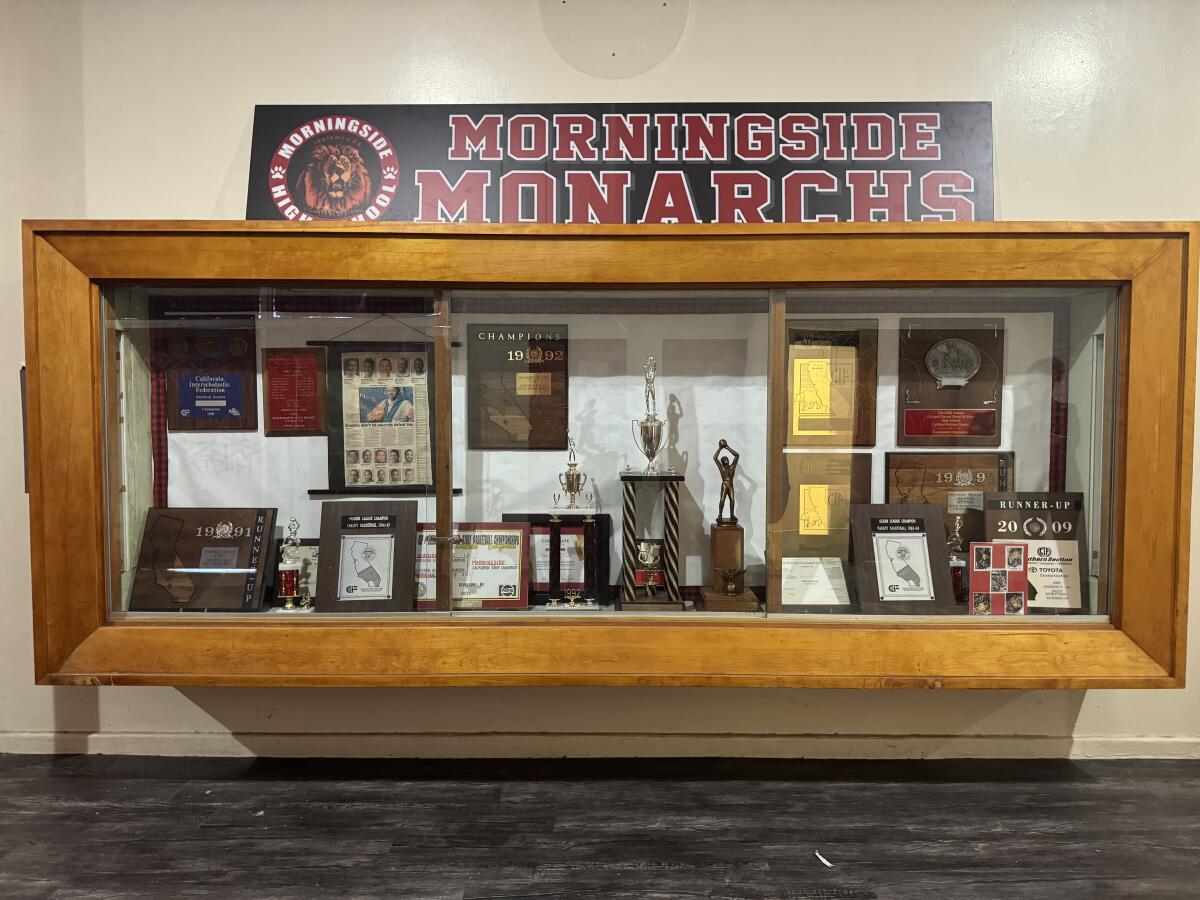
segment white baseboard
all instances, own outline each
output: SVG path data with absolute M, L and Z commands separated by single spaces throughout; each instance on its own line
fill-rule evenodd
M 945 736 L 847 735 L 580 734 L 576 733 L 541 734 L 511 733 L 462 734 L 448 733 L 400 734 L 241 733 L 0 732 L 0 753 L 31 754 L 111 754 L 169 756 L 339 758 L 547 758 L 696 757 L 898 759 L 949 758 L 1047 758 L 1114 759 L 1131 758 L 1200 759 L 1200 738 L 1161 736 L 1073 736 L 949 735 Z

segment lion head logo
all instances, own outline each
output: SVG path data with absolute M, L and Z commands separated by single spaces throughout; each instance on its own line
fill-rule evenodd
M 358 149 L 350 143 L 330 141 L 316 147 L 298 180 L 296 194 L 313 215 L 329 218 L 344 218 L 357 212 L 366 206 L 372 190 L 371 180 L 365 163 Z

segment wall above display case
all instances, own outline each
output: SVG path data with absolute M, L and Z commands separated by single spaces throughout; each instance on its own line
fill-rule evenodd
M 37 680 L 42 683 L 337 685 L 561 684 L 897 687 L 1170 687 L 1184 684 L 1197 228 L 1186 225 L 955 223 L 745 226 L 533 226 L 63 222 L 25 225 L 29 452 Z

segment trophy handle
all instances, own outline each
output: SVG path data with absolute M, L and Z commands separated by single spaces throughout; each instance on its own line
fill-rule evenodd
M 580 489 L 582 492 L 582 489 L 586 484 L 589 476 L 585 473 L 581 473 Z M 560 478 L 562 477 L 560 473 Z
M 637 429 L 639 420 L 631 420 L 631 434 L 634 440 L 635 446 L 640 446 L 640 441 Z
M 565 492 L 566 486 L 563 473 L 559 473 L 558 478 L 560 486 L 562 487 Z

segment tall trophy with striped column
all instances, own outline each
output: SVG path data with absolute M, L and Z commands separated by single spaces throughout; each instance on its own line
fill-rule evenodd
M 622 562 L 622 579 L 620 608 L 624 611 L 679 611 L 684 608 L 679 583 L 679 485 L 685 478 L 668 465 L 666 471 L 659 471 L 656 460 L 663 447 L 664 422 L 658 418 L 656 408 L 657 363 L 652 355 L 646 359 L 644 392 L 645 416 L 640 420 L 633 420 L 633 429 L 638 448 L 648 461 L 644 471 L 636 472 L 628 465 L 620 477 L 623 483 Z M 664 523 L 661 551 L 657 550 L 657 542 L 639 535 L 637 516 L 638 484 L 648 484 L 664 493 Z M 659 572 L 664 591 L 658 593 Z

